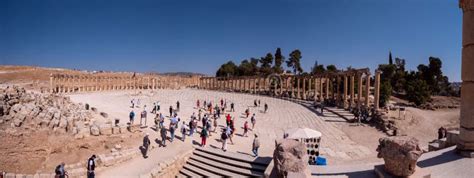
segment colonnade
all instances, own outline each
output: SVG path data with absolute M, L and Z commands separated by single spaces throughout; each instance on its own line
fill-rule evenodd
M 163 76 L 151 75 L 129 75 L 131 76 L 119 75 L 81 74 L 77 75 L 59 74 L 50 74 L 50 92 L 55 93 L 63 93 L 82 92 L 97 91 L 120 90 L 132 90 L 157 89 L 189 87 L 197 86 L 199 81 L 198 77 Z
M 266 77 L 262 76 L 236 77 L 204 77 L 200 79 L 199 86 L 202 89 L 229 91 L 242 92 L 256 94 L 263 94 L 277 96 L 287 97 L 305 100 L 313 100 L 319 102 L 333 102 L 338 106 L 346 108 L 363 107 L 370 107 L 372 102 L 375 109 L 379 109 L 380 71 L 375 72 L 375 79 L 371 82 L 371 75 L 369 69 L 353 69 L 351 70 L 335 73 L 329 73 L 313 75 L 271 75 Z M 356 85 L 358 93 L 354 93 Z M 357 79 L 357 86 L 355 82 Z

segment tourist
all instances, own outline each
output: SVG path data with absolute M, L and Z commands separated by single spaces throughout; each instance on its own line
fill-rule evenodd
M 176 130 L 175 124 L 176 124 L 173 120 L 173 119 L 177 119 L 175 118 L 172 119 L 172 120 L 169 127 L 170 135 L 170 142 L 173 142 L 175 134 L 175 128 Z
M 55 168 L 55 177 L 58 178 L 63 178 L 68 177 L 68 174 L 66 170 L 65 169 L 65 163 L 63 162 Z
M 261 102 L 259 98 L 258 103 L 258 107 L 260 107 Z
M 134 108 L 135 106 L 135 99 L 132 99 L 131 102 L 131 108 Z
M 255 98 L 254 103 L 254 107 L 257 107 L 258 106 L 257 101 Z
M 182 139 L 183 143 L 185 141 L 186 133 L 187 129 L 184 120 L 181 127 Z
M 224 105 L 224 100 L 222 98 L 220 101 L 221 107 L 225 106 Z
M 248 118 L 250 114 L 250 111 L 248 107 L 245 111 L 246 118 Z
M 255 112 L 251 118 L 252 127 L 252 131 L 253 131 L 256 123 Z
M 221 111 L 218 107 L 216 110 L 216 114 L 219 119 L 220 117 Z
M 165 119 L 162 113 L 160 113 L 160 120 L 159 125 L 160 123 L 160 128 L 163 128 L 164 127 L 164 123 Z
M 214 127 L 213 131 L 216 132 L 218 124 L 217 122 L 217 118 L 214 118 L 214 123 L 213 121 Z
M 133 125 L 134 119 L 135 114 L 133 110 L 132 110 L 129 115 L 130 123 L 130 125 Z
M 87 164 L 87 178 L 94 178 L 95 176 L 95 163 L 96 155 L 93 155 L 88 159 Z
M 160 146 L 166 147 L 167 132 L 165 127 L 162 127 L 160 131 L 162 142 L 161 140 L 161 144 Z
M 153 113 L 156 113 L 156 103 L 153 103 L 153 108 L 151 112 L 151 113 L 155 114 Z
M 207 101 L 205 99 L 203 102 L 203 107 L 206 108 L 207 106 Z
M 267 113 L 268 108 L 268 104 L 266 102 L 264 105 L 264 113 Z
M 173 107 L 171 105 L 169 108 L 170 117 L 172 117 L 173 111 Z
M 158 131 L 158 129 L 160 126 L 159 127 L 160 123 L 160 115 L 158 114 L 157 113 L 154 119 L 154 120 L 156 131 Z
M 244 131 L 243 136 L 248 137 L 247 132 L 248 134 L 248 121 L 245 121 L 244 125 L 243 129 L 244 127 Z
M 148 158 L 147 154 L 149 147 L 149 146 L 151 143 L 150 138 L 149 140 L 149 135 L 150 134 L 146 133 L 143 139 L 143 154 L 144 158 Z
M 231 136 L 232 132 L 232 128 L 231 130 L 230 126 L 227 126 L 225 129 L 226 135 L 227 133 L 229 140 L 230 138 L 231 144 L 233 144 L 233 141 Z
M 211 133 L 212 128 L 212 124 L 211 121 L 212 123 L 211 119 L 207 119 L 206 126 L 206 130 L 208 130 L 209 136 L 212 136 L 212 131 Z
M 144 123 L 145 127 L 147 124 L 146 125 L 147 121 L 147 114 L 146 110 L 143 110 L 141 113 L 140 121 L 140 125 L 143 126 L 142 120 L 143 121 L 144 119 L 145 123 L 144 121 L 145 125 Z
M 231 126 L 229 126 L 231 130 L 230 131 L 230 137 L 229 137 L 231 141 L 232 145 L 233 143 L 233 137 L 236 130 L 235 126 L 234 125 L 234 120 L 235 118 L 231 120 L 230 125 Z
M 177 111 L 181 110 L 180 109 L 180 102 L 178 100 L 176 104 Z
M 202 120 L 202 128 L 205 128 L 207 121 L 208 118 L 206 114 L 205 114 Z
M 227 133 L 223 130 L 221 135 L 222 147 L 221 149 L 225 152 L 226 150 L 227 152 L 227 141 L 228 137 Z
M 201 120 L 202 113 L 202 109 L 199 109 L 198 114 L 198 120 Z
M 159 112 L 160 110 L 160 102 L 158 101 L 156 105 L 156 112 Z
M 438 130 L 438 139 L 441 139 L 446 137 L 446 132 L 447 132 L 445 128 L 444 127 L 440 127 Z
M 231 117 L 229 113 L 226 117 L 226 126 L 229 126 L 230 125 Z
M 206 129 L 205 128 L 204 126 L 203 128 L 200 135 L 201 139 L 201 147 L 204 147 L 206 144 L 206 140 L 208 136 L 208 133 Z
M 194 132 L 193 124 L 194 120 L 195 119 L 191 118 L 188 124 L 189 126 L 189 136 L 192 136 Z
M 200 100 L 198 99 L 196 103 L 197 108 L 200 108 Z
M 231 108 L 231 112 L 235 112 L 234 105 L 233 101 L 230 106 Z
M 259 156 L 258 155 L 258 150 L 260 146 L 260 142 L 259 141 L 258 136 L 257 134 L 253 135 L 255 136 L 254 141 L 253 139 L 252 151 L 253 152 L 255 157 Z

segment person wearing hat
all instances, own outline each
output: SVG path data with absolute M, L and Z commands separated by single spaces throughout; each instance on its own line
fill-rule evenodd
M 148 158 L 147 154 L 149 146 L 151 143 L 151 142 L 148 136 L 150 135 L 147 133 L 146 133 L 143 139 L 143 149 L 144 147 L 143 152 L 143 154 L 144 158 Z
M 253 152 L 255 157 L 259 156 L 258 155 L 258 150 L 260 146 L 260 142 L 259 141 L 258 136 L 259 135 L 255 134 L 255 137 L 253 141 L 252 152 Z

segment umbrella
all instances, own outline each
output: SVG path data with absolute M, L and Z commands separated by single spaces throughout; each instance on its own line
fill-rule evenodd
M 320 132 L 312 129 L 306 128 L 299 128 L 295 129 L 291 129 L 287 131 L 288 135 L 288 137 L 286 138 L 293 139 L 298 139 L 315 138 L 319 138 L 323 135 Z

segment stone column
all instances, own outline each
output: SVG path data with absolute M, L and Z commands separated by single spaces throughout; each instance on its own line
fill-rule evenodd
M 329 98 L 329 91 L 330 79 L 329 78 L 325 78 L 326 90 L 326 95 L 325 99 L 328 100 Z
M 51 93 L 55 92 L 53 90 L 54 83 L 53 82 L 53 74 L 50 74 L 49 78 L 50 76 L 50 93 Z
M 336 94 L 335 101 L 336 99 L 336 104 L 339 108 L 341 105 L 341 99 L 340 95 L 341 97 L 340 90 L 340 76 L 336 76 Z
M 348 100 L 347 96 L 348 98 L 347 92 L 348 94 L 348 77 L 344 75 L 343 78 L 344 76 L 344 85 L 343 83 L 344 87 L 343 100 L 343 106 L 346 110 L 348 106 L 347 98 Z
M 374 86 L 375 84 L 374 93 L 374 104 L 375 110 L 378 110 L 379 108 L 380 92 L 380 74 L 381 72 L 377 70 L 376 69 L 375 76 L 375 81 Z
M 306 82 L 306 78 L 304 76 L 302 79 L 302 99 L 305 100 L 306 100 L 306 84 L 305 84 Z
M 318 85 L 320 85 L 319 96 L 319 101 L 322 102 L 324 101 L 324 96 L 323 98 L 324 90 L 324 84 L 323 86 L 324 82 L 324 80 L 321 76 L 319 79 L 320 84 Z
M 354 107 L 355 90 L 355 77 L 356 76 L 352 75 L 350 77 L 350 99 L 349 106 L 350 108 Z
M 463 11 L 463 19 L 462 42 L 462 63 L 461 76 L 462 80 L 461 95 L 461 103 L 460 126 L 460 130 L 459 141 L 457 145 L 457 149 L 462 155 L 470 157 L 474 157 L 474 88 L 474 21 L 474 0 L 461 0 L 459 4 Z
M 297 77 L 296 79 L 297 85 L 296 83 L 296 88 L 297 92 L 296 90 L 297 94 L 296 92 L 296 98 L 298 99 L 302 98 L 300 96 L 300 77 Z
M 358 74 L 358 89 L 357 104 L 357 108 L 361 109 L 360 108 L 362 103 L 361 103 L 362 87 L 363 82 L 362 81 L 362 74 Z
M 366 86 L 365 86 L 366 88 L 365 93 L 366 91 L 365 96 L 365 105 L 368 109 L 369 107 L 370 102 L 369 104 L 370 98 L 369 100 L 370 92 L 370 74 L 367 74 L 366 77 Z

